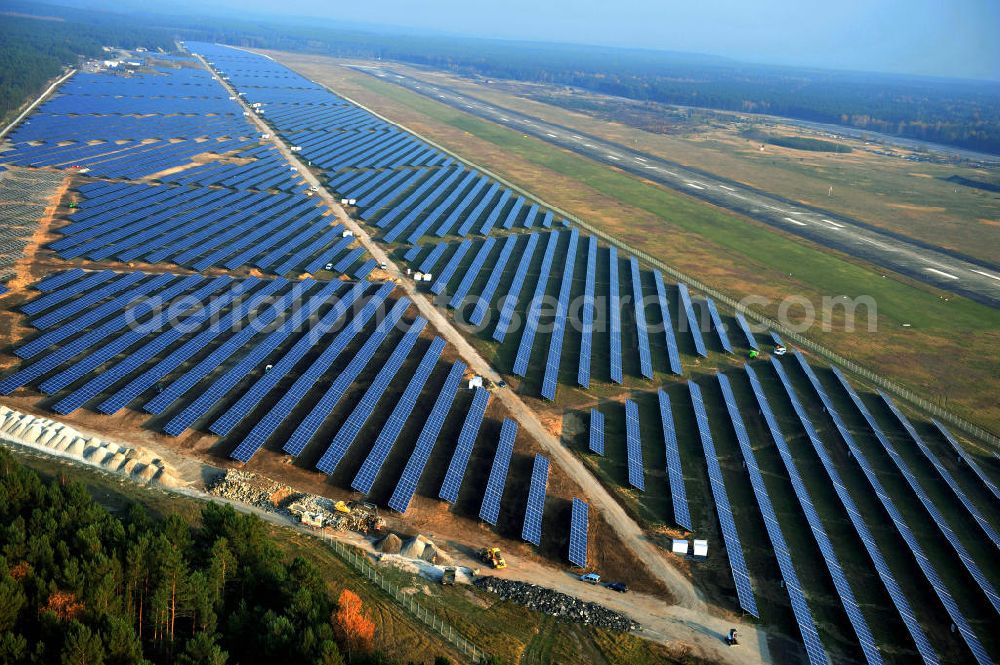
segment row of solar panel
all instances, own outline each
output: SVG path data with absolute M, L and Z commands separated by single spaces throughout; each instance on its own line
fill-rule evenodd
M 578 253 L 578 230 L 572 229 L 562 251 L 557 251 L 561 235 L 558 231 L 540 237 L 536 234 L 507 236 L 497 249 L 496 239 L 489 237 L 476 248 L 469 238 L 456 245 L 417 246 L 406 251 L 403 256 L 418 272 L 435 274 L 430 291 L 438 296 L 457 281 L 448 304 L 451 308 L 465 311 L 467 304 L 473 307 L 468 322 L 476 326 L 482 325 L 497 290 L 505 276 L 513 273 L 507 295 L 498 301 L 500 311 L 492 339 L 503 343 L 519 302 L 524 281 L 527 276 L 538 240 L 545 239 L 545 247 L 532 296 L 527 302 L 524 322 L 513 366 L 514 375 L 525 376 L 532 356 L 544 295 L 551 295 L 549 277 L 555 265 L 563 265 L 541 391 L 543 397 L 554 400 L 568 313 Z M 629 261 L 639 374 L 647 379 L 653 377 L 653 365 L 646 311 L 651 299 L 662 321 L 669 371 L 682 372 L 677 342 L 662 275 L 654 270 L 655 299 L 644 291 L 639 263 L 633 256 Z M 586 388 L 590 383 L 595 309 L 594 304 L 599 251 L 596 239 L 591 237 L 586 242 L 586 272 L 582 307 L 578 307 L 580 342 L 578 384 Z M 619 257 L 613 247 L 608 249 L 609 304 L 606 309 L 608 320 L 609 375 L 613 381 L 623 381 L 620 287 L 617 283 Z M 699 327 L 691 332 L 696 349 L 706 350 L 693 304 L 685 286 L 678 284 L 678 296 L 688 322 L 694 320 Z M 710 299 L 705 300 L 711 328 L 718 334 L 720 347 L 729 353 L 734 350 L 718 311 Z M 740 315 L 736 321 L 746 337 L 747 348 L 757 348 L 757 343 L 745 319 Z M 515 269 L 509 262 L 521 243 L 521 259 Z M 463 271 L 459 270 L 471 251 L 474 257 Z M 490 266 L 488 276 L 483 284 L 485 266 Z M 482 286 L 477 295 L 474 287 L 481 282 Z M 444 266 L 436 273 L 440 264 L 447 256 Z

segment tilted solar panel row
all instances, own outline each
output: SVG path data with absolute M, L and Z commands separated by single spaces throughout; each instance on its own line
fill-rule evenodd
M 589 388 L 591 376 L 593 332 L 594 325 L 597 253 L 598 244 L 595 236 L 589 236 L 588 241 L 588 247 L 584 297 L 581 315 L 581 335 L 577 383 L 584 388 Z
M 719 373 L 717 377 L 752 487 L 778 566 L 805 648 L 808 660 L 813 665 L 827 665 L 828 657 L 819 636 L 815 621 L 800 583 L 792 557 L 765 485 L 762 473 L 758 467 L 751 443 L 728 378 L 725 374 Z M 873 654 L 876 662 L 881 662 L 876 650 Z
M 550 233 L 547 244 L 535 289 L 531 299 L 528 303 L 527 315 L 513 367 L 513 373 L 522 377 L 526 375 L 528 365 L 541 314 L 541 310 L 550 272 L 559 238 L 559 232 Z
M 449 503 L 456 503 L 458 495 L 466 470 L 489 401 L 490 391 L 482 387 L 476 387 L 472 401 L 464 421 L 438 496 Z
M 549 471 L 549 459 L 540 454 L 536 454 L 534 459 L 526 507 L 525 517 L 522 529 L 522 539 L 535 545 L 540 546 L 542 531 L 542 523 Z
M 517 423 L 509 418 L 505 418 L 502 424 L 498 443 L 484 493 L 483 500 L 479 514 L 481 519 L 495 527 L 499 518 L 500 504 L 518 429 Z
M 563 270 L 563 274 L 557 299 L 557 308 L 551 334 L 541 392 L 542 396 L 550 400 L 555 399 L 559 371 L 564 337 L 570 301 L 576 257 L 578 237 L 578 229 L 571 229 Z
M 524 250 L 506 295 L 501 302 L 501 309 L 497 324 L 491 338 L 498 342 L 503 343 L 511 323 L 518 299 L 528 272 L 532 257 L 539 239 L 538 235 L 533 233 L 529 236 L 527 244 Z

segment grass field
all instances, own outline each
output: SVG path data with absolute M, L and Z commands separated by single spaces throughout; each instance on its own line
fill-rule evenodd
M 710 172 L 806 204 L 820 207 L 920 240 L 995 262 L 997 257 L 989 248 L 1000 242 L 1000 201 L 984 192 L 948 181 L 953 175 L 979 181 L 996 181 L 998 168 L 971 163 L 953 164 L 909 161 L 902 158 L 915 153 L 905 149 L 868 144 L 858 139 L 839 137 L 835 141 L 853 149 L 851 154 L 818 154 L 772 146 L 760 151 L 760 142 L 740 135 L 749 126 L 772 134 L 813 139 L 819 134 L 779 118 L 637 103 L 592 93 L 517 82 L 494 82 L 489 85 L 434 71 L 402 67 L 408 74 L 440 83 L 504 108 L 511 108 L 567 127 L 626 145 L 637 146 L 656 156 Z
M 878 304 L 878 333 L 868 333 L 862 324 L 856 332 L 808 330 L 808 335 L 943 404 L 973 421 L 995 430 L 1000 422 L 1000 409 L 981 386 L 991 385 L 1000 372 L 1000 359 L 991 351 L 1000 339 L 1000 313 L 962 298 L 951 297 L 894 275 L 885 275 L 852 259 L 767 229 L 757 223 L 579 157 L 365 75 L 330 65 L 328 61 L 281 55 L 285 62 L 497 173 L 603 229 L 734 296 L 761 295 L 774 301 L 768 313 L 776 315 L 777 303 L 788 294 L 801 295 L 819 306 L 823 295 L 871 296 Z

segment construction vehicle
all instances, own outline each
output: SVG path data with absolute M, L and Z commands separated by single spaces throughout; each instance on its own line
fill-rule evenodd
M 490 547 L 488 548 L 483 548 L 479 554 L 480 558 L 483 562 L 488 563 L 495 569 L 503 569 L 507 567 L 505 560 L 501 553 L 500 548 L 496 547 Z
M 441 580 L 441 585 L 454 585 L 456 581 L 456 567 L 446 567 L 443 572 Z
M 335 510 L 346 514 L 351 514 L 352 510 L 344 501 L 340 500 L 334 504 Z

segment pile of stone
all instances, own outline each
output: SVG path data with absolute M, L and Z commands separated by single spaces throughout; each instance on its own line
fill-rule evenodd
M 451 557 L 437 546 L 431 539 L 423 535 L 419 534 L 402 542 L 399 554 L 404 557 L 411 559 L 420 559 L 429 563 L 439 565 L 450 565 L 454 562 Z
M 626 632 L 639 629 L 640 625 L 624 615 L 596 604 L 580 600 L 559 592 L 532 584 L 494 577 L 482 577 L 473 582 L 476 586 L 505 600 L 513 602 L 553 617 L 620 632 Z
M 274 511 L 277 507 L 271 499 L 283 489 L 280 484 L 253 473 L 235 469 L 229 469 L 224 474 L 220 475 L 208 489 L 209 494 L 261 508 Z
M 385 521 L 373 510 L 362 507 L 358 504 L 352 506 L 349 513 L 338 511 L 333 501 L 325 497 L 296 491 L 290 487 L 254 473 L 237 469 L 228 469 L 224 474 L 220 475 L 207 490 L 212 495 L 254 506 L 267 511 L 288 515 L 309 526 L 339 530 L 350 530 L 366 533 L 375 532 L 384 527 Z
M 169 487 L 174 487 L 180 484 L 163 461 L 142 448 L 133 448 L 87 436 L 68 425 L 44 418 L 22 413 L 4 406 L 0 406 L 0 438 L 48 453 L 72 459 L 113 472 L 127 475 L 139 482 L 153 482 Z

